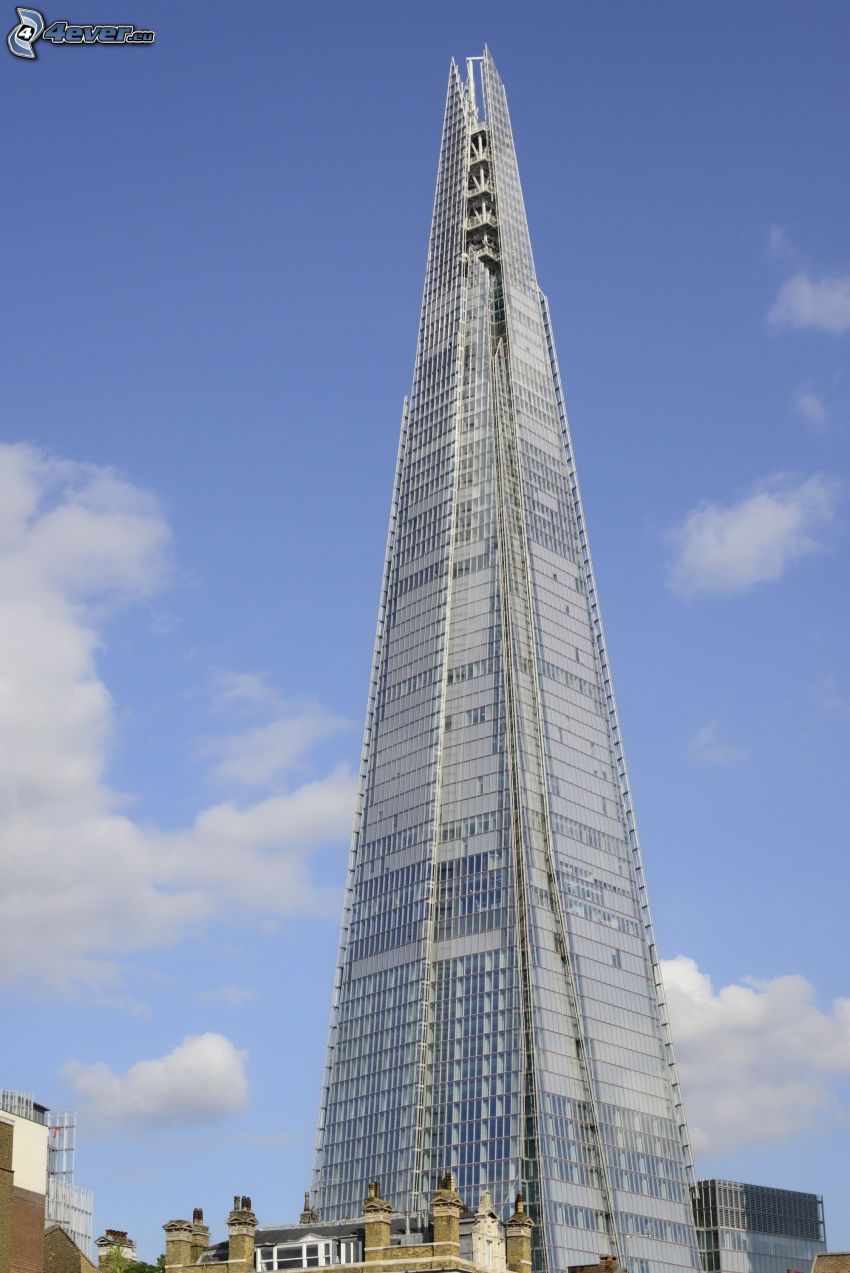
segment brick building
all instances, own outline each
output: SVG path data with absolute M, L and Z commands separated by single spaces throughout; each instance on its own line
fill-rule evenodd
M 126 1231 L 113 1229 L 106 1229 L 105 1233 L 96 1239 L 95 1243 L 98 1259 L 98 1268 L 102 1270 L 113 1270 L 125 1268 L 137 1261 L 136 1244 L 128 1235 Z
M 452 1174 L 448 1173 L 440 1179 L 426 1224 L 395 1213 L 391 1204 L 382 1197 L 377 1181 L 370 1186 L 361 1217 L 350 1221 L 322 1223 L 311 1210 L 307 1198 L 299 1225 L 260 1227 L 248 1197 L 236 1197 L 227 1221 L 228 1238 L 211 1246 L 201 1210 L 195 1210 L 192 1220 L 172 1220 L 163 1226 L 166 1237 L 165 1265 L 167 1273 L 202 1265 L 234 1273 L 275 1273 L 279 1271 L 336 1266 L 340 1273 L 347 1269 L 367 1273 L 531 1273 L 531 1224 L 522 1195 L 517 1196 L 514 1213 L 505 1223 L 499 1220 L 488 1193 L 483 1194 L 476 1212 L 468 1211 L 457 1192 Z
M 817 1255 L 813 1263 L 811 1273 L 850 1273 L 850 1252 L 825 1252 Z
M 12 1273 L 43 1273 L 44 1252 L 45 1200 L 47 1176 L 48 1132 L 44 1116 L 47 1110 L 34 1104 L 28 1116 L 0 1110 L 0 1271 Z
M 51 1225 L 46 1230 L 44 1236 L 44 1273 L 96 1273 L 96 1267 L 68 1233 L 59 1225 Z
M 0 1107 L 0 1273 L 96 1273 L 96 1267 L 68 1233 L 59 1224 L 45 1224 L 48 1177 L 48 1128 L 46 1108 L 22 1097 L 11 1110 L 12 1100 L 6 1099 L 6 1108 Z

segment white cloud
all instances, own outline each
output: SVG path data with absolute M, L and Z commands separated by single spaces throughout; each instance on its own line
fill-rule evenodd
M 743 592 L 756 584 L 779 579 L 790 563 L 822 547 L 815 530 L 833 521 L 837 492 L 835 481 L 815 475 L 793 487 L 775 477 L 750 496 L 731 506 L 701 503 L 668 535 L 674 551 L 668 577 L 669 585 L 682 596 L 703 593 L 727 595 Z
M 348 840 L 353 807 L 354 779 L 344 768 L 249 803 L 225 801 L 201 810 L 190 827 L 174 831 L 141 824 L 122 811 L 126 803 L 103 778 L 113 731 L 113 703 L 96 665 L 109 614 L 119 602 L 149 597 L 167 575 L 168 527 L 154 499 L 106 470 L 63 462 L 27 446 L 0 446 L 0 847 L 3 887 L 0 893 L 0 979 L 37 976 L 71 988 L 82 979 L 109 979 L 128 952 L 184 940 L 207 924 L 254 914 L 262 917 L 334 911 L 336 893 L 313 883 L 310 856 L 321 846 Z M 246 775 L 280 771 L 287 731 L 280 729 L 273 763 L 258 750 L 236 745 L 228 757 L 233 773 L 241 766 Z
M 713 721 L 699 730 L 691 742 L 689 748 L 691 755 L 701 763 L 723 767 L 739 763 L 747 758 L 747 752 L 745 748 L 723 740 L 720 734 L 718 722 Z
M 828 276 L 815 280 L 801 270 L 783 283 L 768 314 L 768 322 L 776 329 L 815 329 L 837 334 L 850 330 L 850 274 Z
M 257 991 L 251 988 L 234 985 L 222 985 L 199 993 L 197 997 L 198 1001 L 204 1003 L 221 1003 L 231 1006 L 237 1007 L 249 1002 L 257 1001 L 258 995 Z
M 235 734 L 207 740 L 203 749 L 204 753 L 216 759 L 212 773 L 220 779 L 254 787 L 264 786 L 287 771 L 319 742 L 349 727 L 350 722 L 327 711 L 318 704 L 293 709 L 291 714 Z
M 253 1133 L 243 1130 L 233 1132 L 233 1140 L 243 1143 L 257 1149 L 276 1148 L 292 1144 L 296 1138 L 293 1132 L 286 1131 Z
M 214 690 L 217 705 L 223 712 L 270 716 L 269 720 L 225 735 L 207 738 L 199 748 L 199 755 L 213 762 L 211 773 L 217 779 L 247 787 L 267 787 L 296 767 L 317 744 L 351 727 L 351 722 L 326 710 L 322 705 L 312 701 L 287 703 L 275 691 L 264 676 L 248 672 L 221 672 L 215 677 Z
M 829 413 L 822 399 L 808 390 L 800 389 L 795 394 L 794 403 L 797 410 L 807 424 L 813 429 L 821 429 L 827 425 L 829 418 Z
M 265 676 L 249 672 L 219 672 L 215 679 L 215 688 L 222 704 L 243 703 L 279 706 L 280 702 L 279 697 L 269 684 Z
M 831 714 L 843 715 L 850 714 L 850 701 L 839 689 L 835 676 L 831 674 L 822 679 L 815 687 L 813 695 L 815 701 L 820 708 Z
M 832 1085 L 850 1073 L 850 998 L 836 998 L 828 1012 L 819 1008 L 814 987 L 801 975 L 788 975 L 765 981 L 752 978 L 715 990 L 709 977 L 690 958 L 679 956 L 663 963 L 663 976 L 693 1142 L 696 1150 L 722 1150 L 786 1140 L 828 1117 L 847 1116 Z
M 771 225 L 768 230 L 767 243 L 769 253 L 776 258 L 787 261 L 794 261 L 798 259 L 799 253 L 792 242 L 786 228 L 778 225 Z
M 85 1066 L 76 1060 L 66 1063 L 63 1073 L 73 1087 L 88 1117 L 102 1123 L 197 1124 L 216 1120 L 244 1108 L 248 1099 L 248 1086 L 245 1070 L 248 1052 L 236 1048 L 230 1040 L 217 1032 L 187 1037 L 166 1056 L 134 1063 L 123 1075 L 116 1075 L 105 1061 Z

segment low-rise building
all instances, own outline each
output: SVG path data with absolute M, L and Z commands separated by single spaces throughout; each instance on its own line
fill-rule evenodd
M 107 1229 L 95 1242 L 98 1259 L 98 1268 L 102 1270 L 120 1270 L 135 1263 L 137 1259 L 136 1244 L 128 1235 L 126 1231 L 113 1229 Z
M 59 1224 L 52 1224 L 44 1232 L 44 1273 L 96 1273 L 96 1266 L 68 1233 Z
M 308 1198 L 298 1225 L 260 1227 L 247 1196 L 237 1196 L 227 1220 L 228 1238 L 211 1246 L 202 1211 L 196 1209 L 191 1220 L 172 1220 L 163 1226 L 166 1236 L 165 1273 L 175 1273 L 201 1265 L 214 1267 L 216 1273 L 265 1273 L 332 1266 L 362 1273 L 531 1273 L 531 1223 L 521 1194 L 517 1196 L 513 1215 L 502 1223 L 487 1192 L 483 1194 L 476 1212 L 467 1211 L 456 1189 L 452 1174 L 446 1173 L 433 1196 L 430 1214 L 424 1222 L 396 1214 L 391 1204 L 381 1197 L 379 1183 L 371 1184 L 361 1216 L 351 1221 L 324 1223 L 311 1211 Z
M 698 1181 L 692 1192 L 695 1221 L 704 1273 L 810 1273 L 813 1260 L 826 1250 L 822 1199 L 815 1194 L 713 1179 Z M 820 1273 L 839 1273 L 838 1269 L 828 1271 L 823 1267 Z
M 26 1173 L 32 1181 L 37 1180 L 39 1197 L 43 1197 L 42 1214 L 42 1228 L 58 1225 L 67 1232 L 88 1258 L 91 1254 L 93 1215 L 93 1197 L 91 1191 L 77 1184 L 75 1176 L 76 1134 L 76 1119 L 73 1113 L 55 1113 L 37 1102 L 27 1093 L 0 1088 L 0 1114 L 10 1116 L 19 1126 L 18 1138 L 19 1154 L 27 1158 Z M 19 1166 L 19 1178 L 24 1171 Z
M 817 1255 L 812 1266 L 811 1273 L 850 1273 L 850 1252 L 825 1252 Z
M 16 1273 L 43 1273 L 45 1217 L 45 1200 L 47 1179 L 48 1135 L 45 1108 L 27 1098 L 17 1102 L 0 1100 L 0 1270 Z

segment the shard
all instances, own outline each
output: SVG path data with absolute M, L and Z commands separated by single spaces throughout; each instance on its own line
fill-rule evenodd
M 614 1254 L 631 1273 L 699 1268 L 689 1193 L 692 1169 L 607 655 L 547 302 L 536 280 L 505 92 L 489 54 L 450 71 L 412 392 L 404 407 L 317 1139 L 312 1202 L 323 1221 L 357 1216 L 372 1179 L 400 1213 L 422 1216 L 439 1174 L 450 1168 L 469 1207 L 486 1187 L 505 1216 L 521 1188 L 535 1220 L 535 1269 L 555 1273 Z

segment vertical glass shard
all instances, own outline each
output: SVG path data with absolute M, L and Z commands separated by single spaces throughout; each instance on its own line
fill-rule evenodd
M 451 65 L 413 386 L 403 419 L 317 1141 L 313 1198 L 322 1220 L 357 1216 L 370 1180 L 377 1178 L 398 1211 L 425 1216 L 438 1175 L 451 1166 L 468 1206 L 486 1189 L 505 1216 L 519 1188 L 527 1194 L 535 1224 L 534 1267 L 553 1273 L 611 1253 L 634 1273 L 699 1268 L 688 1190 L 692 1172 L 625 765 L 548 309 L 536 279 L 504 88 L 487 51 L 481 61 L 483 111 Z

